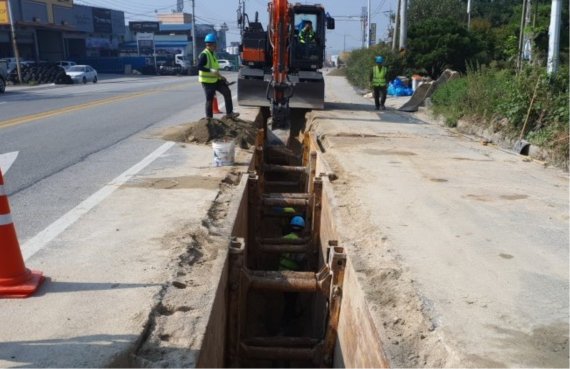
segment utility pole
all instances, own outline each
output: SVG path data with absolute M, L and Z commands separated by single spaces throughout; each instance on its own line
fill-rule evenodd
M 516 68 L 517 66 L 517 70 L 520 70 L 522 65 L 522 50 L 523 46 L 524 24 L 524 19 L 526 7 L 526 0 L 521 0 L 523 1 L 522 8 L 520 25 L 520 29 L 518 43 L 517 63 Z
M 552 0 L 551 10 L 551 14 L 549 30 L 549 44 L 547 64 L 547 73 L 551 75 L 558 72 L 559 58 L 560 31 L 561 19 L 561 12 L 562 4 L 561 0 Z
M 407 0 L 401 0 L 400 3 L 401 7 L 400 8 L 400 40 L 399 45 L 400 49 L 405 49 L 407 46 Z
M 370 48 L 371 43 L 370 36 L 371 15 L 371 0 L 368 0 L 367 17 L 367 26 L 366 30 L 367 48 Z
M 192 66 L 196 65 L 196 55 L 197 51 L 196 44 L 196 35 L 195 28 L 196 30 L 195 15 L 195 0 L 192 0 L 192 26 L 191 30 L 192 42 Z
M 467 5 L 467 14 L 468 18 L 467 25 L 467 29 L 470 30 L 471 18 L 471 0 L 468 0 Z
M 532 11 L 532 0 L 527 0 L 524 29 L 525 30 L 523 40 L 524 40 L 523 49 L 523 57 L 532 63 L 533 57 L 533 47 L 532 43 L 533 35 L 531 29 L 530 30 Z
M 398 31 L 399 27 L 398 26 L 399 21 L 400 13 L 401 0 L 398 0 L 396 14 L 395 18 L 393 34 L 392 41 L 392 50 L 395 51 L 397 50 L 398 42 L 397 43 Z
M 362 48 L 365 48 L 366 44 L 366 32 L 367 26 L 366 24 L 367 22 L 366 7 L 362 7 L 361 17 L 362 27 Z
M 11 4 L 10 0 L 8 0 L 7 3 L 9 21 L 11 30 L 13 50 L 14 52 L 14 56 L 16 60 L 16 66 L 19 84 L 20 83 L 21 85 L 22 81 L 20 62 L 19 52 L 17 44 L 16 32 L 14 24 L 13 14 L 12 13 Z

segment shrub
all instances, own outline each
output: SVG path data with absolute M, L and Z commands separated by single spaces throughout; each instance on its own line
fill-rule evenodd
M 506 120 L 505 134 L 516 139 L 522 134 L 529 142 L 549 149 L 557 160 L 567 165 L 569 145 L 569 123 L 570 115 L 568 101 L 568 73 L 564 66 L 557 76 L 549 78 L 542 68 L 529 68 L 516 75 L 509 70 L 498 70 L 491 68 L 470 69 L 466 76 L 443 85 L 433 94 L 434 113 L 444 117 L 448 125 L 454 126 L 461 117 L 468 117 L 488 125 L 499 120 Z M 536 88 L 536 95 L 533 101 Z
M 368 49 L 361 49 L 351 52 L 347 62 L 347 79 L 355 86 L 362 88 L 370 88 L 369 78 L 371 70 L 375 64 L 374 60 L 375 56 L 380 55 L 384 56 L 385 60 L 384 64 L 388 69 L 388 78 L 391 80 L 404 72 L 404 64 L 402 56 L 390 50 L 387 46 L 381 45 L 377 45 Z

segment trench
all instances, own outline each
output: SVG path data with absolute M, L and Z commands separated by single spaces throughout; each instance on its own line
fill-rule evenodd
M 220 281 L 197 363 L 198 367 L 339 367 L 351 366 L 388 367 L 379 334 L 370 317 L 363 294 L 357 286 L 356 277 L 344 248 L 339 243 L 329 200 L 325 190 L 330 184 L 319 159 L 319 145 L 313 133 L 303 131 L 306 124 L 304 111 L 294 115 L 290 137 L 279 137 L 272 131 L 267 129 L 267 113 L 261 110 L 256 120 L 258 128 L 254 152 L 248 173 L 241 185 L 243 189 L 233 225 L 227 260 Z M 287 237 L 292 231 L 290 223 L 294 216 L 302 216 L 306 227 L 295 238 Z

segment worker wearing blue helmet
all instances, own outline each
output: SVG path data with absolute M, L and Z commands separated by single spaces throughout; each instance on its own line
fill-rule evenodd
M 226 78 L 221 75 L 219 71 L 220 67 L 215 53 L 217 45 L 217 37 L 213 32 L 205 36 L 206 47 L 200 54 L 198 59 L 199 81 L 202 85 L 206 96 L 206 101 L 205 110 L 207 119 L 213 118 L 213 101 L 217 90 L 223 95 L 225 101 L 226 111 L 225 117 L 233 119 L 238 117 L 239 113 L 233 112 L 233 106 L 231 93 Z
M 373 89 L 373 93 L 375 105 L 375 110 L 385 110 L 385 102 L 387 97 L 388 77 L 388 68 L 384 64 L 384 56 L 375 56 L 375 63 L 370 74 L 370 81 Z

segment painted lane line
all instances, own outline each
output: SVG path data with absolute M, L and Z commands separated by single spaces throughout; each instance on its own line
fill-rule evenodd
M 3 175 L 7 175 L 6 174 L 15 161 L 19 153 L 18 151 L 14 151 L 16 152 L 11 152 L 3 154 L 0 154 L 0 170 L 2 171 Z
M 142 97 L 163 92 L 171 91 L 175 91 L 184 87 L 180 85 L 173 85 L 162 88 L 156 88 L 141 92 L 130 92 L 124 95 L 107 97 L 102 99 L 76 105 L 61 108 L 39 113 L 14 118 L 2 121 L 0 121 L 0 128 L 4 128 L 40 120 L 57 116 L 64 114 L 87 109 L 99 106 Z
M 142 160 L 121 174 L 81 203 L 25 243 L 22 247 L 22 255 L 26 261 L 84 215 L 100 203 L 131 178 L 175 145 L 175 142 L 166 142 L 157 149 Z

